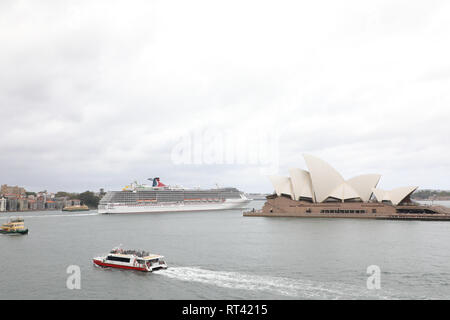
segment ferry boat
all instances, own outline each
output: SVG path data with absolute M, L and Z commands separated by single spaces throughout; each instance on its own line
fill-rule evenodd
M 89 207 L 85 205 L 76 205 L 72 206 L 67 206 L 62 209 L 62 211 L 67 211 L 71 212 L 78 211 L 89 211 Z
M 122 191 L 108 191 L 99 202 L 98 213 L 140 213 L 163 212 L 198 211 L 223 210 L 230 209 L 244 209 L 251 200 L 246 197 L 244 193 L 235 188 L 192 189 L 185 188 L 177 186 L 168 186 L 162 183 L 159 178 L 148 179 L 154 182 L 151 186 L 137 183 L 136 181 L 123 189 Z
M 18 234 L 18 235 L 22 234 L 26 234 L 28 233 L 28 229 L 24 227 L 24 219 L 22 218 L 11 218 L 7 223 L 3 224 L 0 228 L 0 233 L 3 234 Z
M 112 250 L 107 255 L 93 258 L 93 263 L 98 266 L 103 267 L 110 267 L 115 268 L 135 270 L 147 272 L 151 272 L 154 270 L 163 269 L 167 269 L 167 265 L 164 260 L 164 256 L 148 253 L 150 252 L 131 250 L 124 250 L 120 248 L 116 248 Z

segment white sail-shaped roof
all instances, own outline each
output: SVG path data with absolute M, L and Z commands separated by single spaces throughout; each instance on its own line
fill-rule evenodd
M 372 189 L 374 194 L 377 199 L 378 202 L 387 201 L 391 201 L 393 205 L 397 205 L 402 201 L 408 196 L 414 192 L 418 187 L 416 186 L 409 186 L 407 187 L 401 187 L 394 189 L 387 191 L 389 190 L 375 189 L 377 188 Z
M 342 200 L 360 198 L 359 194 L 352 186 L 345 182 L 343 182 L 330 193 L 327 198 L 330 197 Z
M 343 177 L 332 167 L 327 163 L 319 158 L 309 155 L 304 154 L 304 158 L 310 173 L 313 189 L 315 196 L 316 202 L 321 202 L 328 198 L 332 192 L 342 184 L 344 183 Z
M 366 175 L 362 175 L 356 176 L 348 180 L 347 181 L 348 184 L 353 187 L 354 190 L 358 193 L 361 200 L 365 202 L 369 201 L 370 197 L 372 193 L 372 188 L 376 187 L 381 177 L 381 175 L 377 174 L 364 174 Z
M 372 188 L 372 191 L 375 196 L 376 200 L 379 202 L 386 201 L 390 201 L 389 194 L 389 192 L 378 188 Z
M 290 195 L 292 198 L 294 193 L 293 192 L 292 187 L 291 180 L 289 177 L 279 176 L 274 175 L 272 176 L 268 176 L 271 181 L 277 195 L 279 196 L 282 194 Z
M 311 178 L 309 172 L 296 168 L 289 169 L 289 173 L 291 180 L 293 192 L 293 197 L 295 200 L 299 200 L 299 198 L 309 198 L 313 199 L 313 195 Z
M 408 186 L 406 187 L 401 187 L 391 190 L 390 193 L 391 202 L 396 205 L 398 204 L 408 196 L 414 192 L 418 187 L 419 186 Z
M 309 171 L 293 168 L 289 169 L 290 177 L 274 176 L 269 177 L 273 185 L 278 196 L 282 194 L 289 195 L 293 199 L 298 200 L 302 198 L 310 198 L 314 202 L 323 202 L 329 198 L 333 198 L 341 200 L 360 199 L 364 202 L 368 202 L 373 192 L 378 202 L 387 201 L 391 201 L 394 205 L 398 204 L 418 188 L 416 187 L 403 187 L 394 189 L 389 191 L 375 188 L 382 176 L 378 174 L 367 174 L 354 177 L 346 181 L 331 165 L 317 157 L 305 154 L 304 158 Z

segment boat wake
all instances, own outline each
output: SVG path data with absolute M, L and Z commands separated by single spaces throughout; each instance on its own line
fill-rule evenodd
M 313 299 L 363 299 L 367 298 L 376 299 L 388 299 L 393 297 L 380 295 L 380 292 L 376 292 L 366 289 L 364 282 L 360 287 L 338 283 L 321 283 L 308 280 L 247 274 L 237 272 L 215 271 L 194 267 L 169 267 L 168 269 L 155 272 L 156 273 L 169 278 L 184 281 L 194 282 L 226 288 L 256 291 L 267 292 L 272 294 L 296 298 Z

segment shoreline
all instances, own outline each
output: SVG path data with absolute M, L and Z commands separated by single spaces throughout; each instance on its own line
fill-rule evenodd
M 18 213 L 35 212 L 44 212 L 48 211 L 52 212 L 56 211 L 63 212 L 75 212 L 86 211 L 97 210 L 96 208 L 94 209 L 90 208 L 87 210 L 73 210 L 73 211 L 58 209 L 41 209 L 25 210 L 7 211 L 0 211 L 0 217 L 2 214 L 9 213 Z
M 326 218 L 341 219 L 345 218 L 358 219 L 401 220 L 418 220 L 441 221 L 450 221 L 450 207 L 437 204 L 432 205 L 426 204 L 414 204 L 392 205 L 384 203 L 331 202 L 325 203 L 314 203 L 302 201 L 296 201 L 284 196 L 273 196 L 266 201 L 260 210 L 251 210 L 243 212 L 243 217 L 286 217 L 309 218 Z
M 450 215 L 446 214 L 380 214 L 347 214 L 343 213 L 337 214 L 324 214 L 310 213 L 306 214 L 300 213 L 285 213 L 287 212 L 279 213 L 268 213 L 261 211 L 252 211 L 248 212 L 244 212 L 242 216 L 247 217 L 285 217 L 308 218 L 312 218 L 351 219 L 367 219 L 390 220 L 404 220 L 437 221 L 450 221 Z

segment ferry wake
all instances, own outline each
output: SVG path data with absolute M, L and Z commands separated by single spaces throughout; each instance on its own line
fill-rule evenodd
M 158 177 L 150 180 L 154 183 L 150 186 L 135 182 L 125 188 L 121 191 L 108 191 L 100 201 L 98 208 L 98 213 L 141 213 L 164 212 L 201 211 L 236 209 L 244 209 L 251 200 L 246 197 L 244 193 L 235 188 L 195 189 L 189 189 L 177 186 L 168 186 L 162 183 Z

